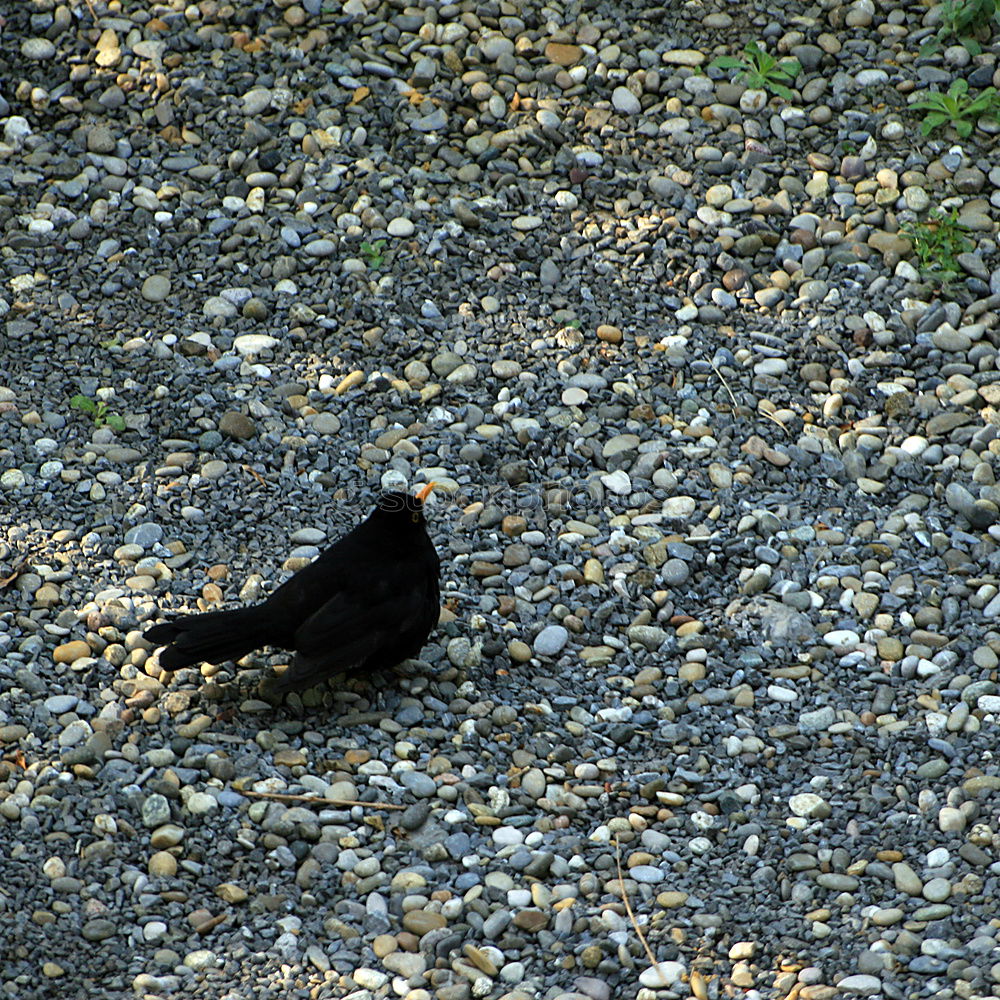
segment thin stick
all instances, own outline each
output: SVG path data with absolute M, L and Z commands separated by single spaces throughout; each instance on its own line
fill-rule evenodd
M 406 809 L 406 806 L 391 803 L 371 802 L 295 794 L 258 792 L 245 790 L 237 793 L 243 796 L 289 802 L 296 802 L 343 807 L 359 806 L 376 809 L 397 810 L 401 811 Z
M 774 422 L 785 431 L 788 432 L 788 427 L 776 415 L 764 410 L 760 409 L 757 411 Z
M 712 361 L 711 366 L 713 370 L 719 378 L 730 397 L 734 408 L 734 413 L 738 415 L 738 403 L 728 383 L 715 363 Z
M 620 845 L 616 835 L 615 841 L 616 853 L 615 857 L 618 876 L 622 889 L 624 904 L 631 923 L 640 941 L 644 948 L 651 965 L 659 971 L 659 964 L 654 956 L 646 939 L 634 915 L 624 883 L 624 877 L 620 857 Z M 660 975 L 661 981 L 664 976 Z

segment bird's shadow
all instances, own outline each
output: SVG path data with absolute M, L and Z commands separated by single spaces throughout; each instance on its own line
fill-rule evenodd
M 205 712 L 214 704 L 216 718 L 224 721 L 240 715 L 240 707 L 249 701 L 265 702 L 273 711 L 272 718 L 305 718 L 322 713 L 324 721 L 334 723 L 353 717 L 370 716 L 373 724 L 396 713 L 403 698 L 412 697 L 401 685 L 401 681 L 423 676 L 431 680 L 437 679 L 446 667 L 438 669 L 426 661 L 407 660 L 394 667 L 372 671 L 362 675 L 343 673 L 332 676 L 309 688 L 290 691 L 280 690 L 281 674 L 274 669 L 281 664 L 262 663 L 240 668 L 234 674 L 226 671 L 207 679 L 195 670 L 179 670 L 167 684 L 170 689 L 197 689 Z

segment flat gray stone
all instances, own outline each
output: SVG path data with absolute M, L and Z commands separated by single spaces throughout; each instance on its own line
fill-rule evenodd
M 563 649 L 568 641 L 569 635 L 568 630 L 560 625 L 548 625 L 535 638 L 533 648 L 536 655 L 545 656 L 555 656 Z

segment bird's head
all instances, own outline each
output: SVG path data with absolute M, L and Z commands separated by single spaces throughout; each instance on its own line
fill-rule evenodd
M 386 491 L 379 496 L 374 516 L 384 523 L 391 524 L 399 530 L 405 530 L 406 525 L 413 528 L 425 525 L 424 503 L 436 484 L 431 481 L 414 494 L 398 490 Z

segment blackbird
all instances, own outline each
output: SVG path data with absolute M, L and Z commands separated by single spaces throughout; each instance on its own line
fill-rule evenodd
M 237 660 L 264 644 L 295 650 L 294 660 L 276 682 L 277 691 L 301 690 L 339 672 L 368 673 L 393 666 L 420 651 L 439 618 L 439 558 L 425 527 L 424 502 L 435 484 L 430 482 L 415 495 L 397 491 L 383 492 L 370 516 L 275 590 L 264 602 L 246 608 L 177 617 L 148 629 L 143 637 L 157 645 L 166 645 L 159 658 L 160 667 L 170 672 L 200 662 L 218 663 Z

